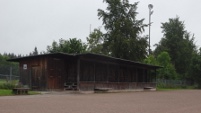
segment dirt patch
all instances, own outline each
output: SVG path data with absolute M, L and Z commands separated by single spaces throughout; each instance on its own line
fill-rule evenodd
M 201 90 L 179 90 L 177 91 L 163 91 L 141 92 L 132 92 L 114 93 L 110 93 L 92 94 L 94 93 L 85 94 L 61 93 L 53 93 L 41 95 L 25 96 L 10 96 L 0 97 L 0 113 L 200 113 L 201 109 Z

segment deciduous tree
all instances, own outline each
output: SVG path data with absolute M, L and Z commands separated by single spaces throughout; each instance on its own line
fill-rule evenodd
M 163 51 L 167 51 L 169 54 L 171 58 L 171 60 L 176 69 L 176 71 L 180 74 L 180 78 L 183 79 L 187 78 L 186 77 L 187 71 L 189 69 L 189 65 L 191 61 L 192 55 L 196 48 L 195 44 L 194 43 L 194 36 L 191 36 L 190 33 L 185 30 L 185 26 L 184 22 L 179 20 L 179 17 L 175 17 L 177 18 L 170 18 L 168 22 L 162 23 L 161 29 L 162 28 L 163 37 L 159 43 L 159 44 L 156 45 L 155 54 L 157 55 L 161 53 Z
M 74 54 L 78 53 L 82 53 L 86 52 L 87 45 L 80 40 L 80 39 L 73 38 L 68 40 L 60 39 L 58 44 L 56 41 L 53 41 L 52 45 L 51 46 L 47 46 L 47 52 L 50 53 L 62 52 L 67 53 L 76 53 Z
M 101 29 L 94 29 L 94 31 L 89 34 L 89 37 L 87 37 L 87 43 L 88 47 L 87 50 L 92 53 L 104 54 L 103 53 L 103 40 L 104 42 L 103 37 L 103 33 L 99 30 Z

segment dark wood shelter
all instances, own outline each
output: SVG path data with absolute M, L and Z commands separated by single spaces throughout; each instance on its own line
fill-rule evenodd
M 106 56 L 102 55 L 88 53 L 84 54 L 74 54 L 56 53 L 51 54 L 47 54 L 32 56 L 24 57 L 13 59 L 7 61 L 19 62 L 20 76 L 20 82 L 24 85 L 28 85 L 32 89 L 48 90 L 51 89 L 63 89 L 65 83 L 71 83 L 76 84 L 76 90 L 93 90 L 96 88 L 100 88 L 123 89 L 141 89 L 145 87 L 156 87 L 155 78 L 156 80 L 156 69 L 160 68 L 159 66 L 149 65 L 137 62 L 116 58 Z

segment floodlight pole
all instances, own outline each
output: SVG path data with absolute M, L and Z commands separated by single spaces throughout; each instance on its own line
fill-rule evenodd
M 149 11 L 149 56 L 151 54 L 150 43 L 150 36 L 151 26 L 150 28 L 151 24 L 151 16 L 153 13 L 152 8 L 153 10 L 153 5 L 151 4 L 148 5 Z

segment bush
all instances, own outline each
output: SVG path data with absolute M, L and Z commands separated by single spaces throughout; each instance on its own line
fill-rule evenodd
M 15 88 L 15 84 L 11 83 L 3 83 L 5 84 L 0 84 L 0 89 L 11 89 Z

